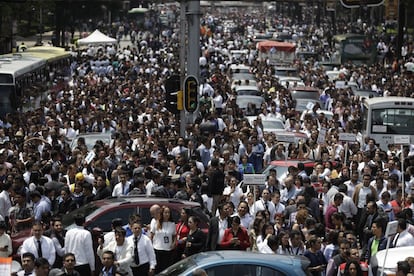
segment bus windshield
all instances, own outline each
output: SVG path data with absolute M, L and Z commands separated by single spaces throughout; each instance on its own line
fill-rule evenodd
M 380 109 L 376 109 L 372 111 L 372 133 L 398 134 L 414 134 L 414 120 L 412 119 L 414 116 L 414 110 L 409 109 L 389 108 L 384 108 Z
M 352 34 L 345 34 L 343 35 L 338 35 L 334 37 L 336 52 L 336 58 L 343 64 L 349 62 L 356 64 L 371 64 L 375 62 L 377 57 L 377 51 L 375 45 L 373 41 L 370 37 L 364 35 Z

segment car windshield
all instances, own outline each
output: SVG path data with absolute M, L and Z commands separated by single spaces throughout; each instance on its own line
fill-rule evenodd
M 284 129 L 284 126 L 282 122 L 280 121 L 274 121 L 268 120 L 270 121 L 264 120 L 262 120 L 263 128 L 264 130 L 269 129 Z
M 236 102 L 240 109 L 241 108 L 247 108 L 249 104 L 251 105 L 255 105 L 256 109 L 260 108 L 261 105 L 264 101 L 265 100 L 261 97 L 255 97 L 253 98 L 249 97 L 243 98 L 245 97 L 237 97 Z
M 69 214 L 64 215 L 62 218 L 62 224 L 64 228 L 65 228 L 73 224 L 74 222 L 74 216 L 77 214 L 82 214 L 86 217 L 87 217 L 94 212 L 100 208 L 100 207 L 93 202 L 91 202 L 73 211 Z
M 193 267 L 195 268 L 197 264 L 194 262 L 193 258 L 187 258 L 185 259 L 180 261 L 171 266 L 163 271 L 159 274 L 157 275 L 163 275 L 174 276 L 179 275 L 185 271 Z
M 308 99 L 319 100 L 319 93 L 315 91 L 316 92 L 308 91 L 304 91 L 296 90 L 291 93 L 293 99 Z

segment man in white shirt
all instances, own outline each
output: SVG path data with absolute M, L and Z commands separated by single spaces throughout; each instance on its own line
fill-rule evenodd
M 22 245 L 21 252 L 21 257 L 23 257 L 23 254 L 29 252 L 33 254 L 37 258 L 43 257 L 43 258 L 47 259 L 51 267 L 55 263 L 56 253 L 53 241 L 49 238 L 43 235 L 43 228 L 41 222 L 35 222 L 32 227 L 32 232 L 33 236 L 25 240 Z
M 35 276 L 34 270 L 35 266 L 35 255 L 29 252 L 25 252 L 27 253 L 22 254 L 21 261 L 23 270 L 17 272 L 17 276 Z
M 142 234 L 142 223 L 137 221 L 132 224 L 131 228 L 133 233 L 127 240 L 133 247 L 133 260 L 131 264 L 131 268 L 134 275 L 151 275 L 154 273 L 156 265 L 156 258 L 154 249 L 150 238 Z
M 65 253 L 73 253 L 76 259 L 76 263 L 75 270 L 79 272 L 81 276 L 82 275 L 88 276 L 89 275 L 93 276 L 95 268 L 95 256 L 93 246 L 91 233 L 84 228 L 85 218 L 82 214 L 77 214 L 74 219 L 76 226 L 73 228 L 67 231 L 65 238 Z
M 9 210 L 12 207 L 10 197 L 10 193 L 12 189 L 12 184 L 8 182 L 7 181 L 4 185 L 3 183 L 3 190 L 0 194 L 0 214 L 3 219 L 5 219 L 7 216 L 8 218 Z
M 250 214 L 248 205 L 246 201 L 240 201 L 240 202 L 237 208 L 237 213 L 233 215 L 232 216 L 232 217 L 237 216 L 239 217 L 241 222 L 241 226 L 242 226 L 248 230 L 253 220 L 253 218 Z
M 352 198 L 347 195 L 347 186 L 344 184 L 340 184 L 338 187 L 338 191 L 344 196 L 343 201 L 343 203 L 338 207 L 338 211 L 342 213 L 346 216 L 346 218 L 350 219 L 354 217 L 357 214 L 358 210 L 355 204 L 352 199 Z
M 125 238 L 126 234 L 126 230 L 121 227 L 118 227 L 114 230 L 115 234 L 115 240 L 110 242 L 107 246 L 103 247 L 103 241 L 101 240 L 98 241 L 99 245 L 97 249 L 97 255 L 102 259 L 103 252 L 110 251 L 115 252 L 115 260 L 114 264 L 121 270 L 126 271 L 128 276 L 132 276 L 132 270 L 130 266 L 133 260 L 133 244 L 128 242 Z
M 414 236 L 410 233 L 407 230 L 407 224 L 406 219 L 404 219 L 400 218 L 399 220 L 398 218 L 398 224 L 397 233 L 394 238 L 393 241 L 393 247 L 395 247 L 414 246 Z
M 274 224 L 274 219 L 276 212 L 275 206 L 273 202 L 270 199 L 270 194 L 269 189 L 265 188 L 262 193 L 262 197 L 253 204 L 252 209 L 250 213 L 254 217 L 258 211 L 265 210 L 269 211 L 270 217 L 270 222 Z
M 127 180 L 127 174 L 124 172 L 122 172 L 119 177 L 120 178 L 120 182 L 115 185 L 113 190 L 112 195 L 113 197 L 117 197 L 128 194 L 130 190 L 130 185 L 132 184 L 128 181 Z

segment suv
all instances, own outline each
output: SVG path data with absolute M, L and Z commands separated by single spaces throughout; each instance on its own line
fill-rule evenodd
M 72 212 L 62 217 L 62 221 L 63 227 L 68 230 L 75 226 L 73 218 L 75 214 L 82 213 L 86 216 L 85 228 L 91 230 L 96 227 L 101 229 L 103 232 L 107 232 L 111 231 L 111 223 L 114 218 L 121 218 L 125 225 L 128 223 L 129 216 L 133 214 L 140 214 L 143 225 L 150 225 L 151 217 L 149 209 L 152 205 L 157 204 L 161 206 L 166 206 L 170 208 L 173 221 L 177 223 L 180 217 L 180 213 L 183 208 L 187 208 L 191 209 L 193 214 L 197 215 L 200 219 L 200 229 L 208 228 L 208 222 L 209 218 L 204 212 L 198 203 L 182 200 L 163 198 L 136 196 L 125 196 L 127 197 L 111 198 L 91 202 Z

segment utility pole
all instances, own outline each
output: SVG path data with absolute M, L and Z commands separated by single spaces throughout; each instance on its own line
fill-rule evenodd
M 197 81 L 199 78 L 199 68 L 200 46 L 200 0 L 188 0 L 190 1 L 181 0 L 180 11 L 180 42 L 181 46 L 180 53 L 181 86 L 181 91 L 185 91 L 183 86 L 184 80 L 187 76 L 192 75 Z M 193 112 L 186 112 L 185 108 L 180 111 L 180 136 L 184 137 L 187 122 L 193 122 L 195 114 L 198 112 L 198 108 Z M 197 103 L 198 101 L 198 94 L 197 92 Z M 186 36 L 187 32 L 189 36 Z

